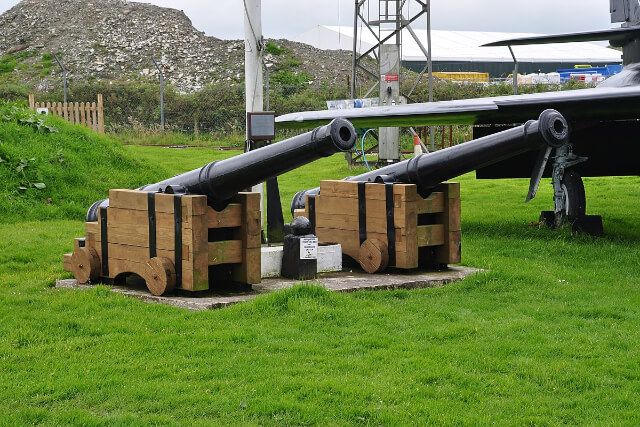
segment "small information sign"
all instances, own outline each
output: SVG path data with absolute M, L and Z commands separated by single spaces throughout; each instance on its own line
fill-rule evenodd
M 275 112 L 247 112 L 247 119 L 248 139 L 252 141 L 269 141 L 275 139 Z
M 318 240 L 316 236 L 311 238 L 300 238 L 300 259 L 317 259 L 318 245 Z

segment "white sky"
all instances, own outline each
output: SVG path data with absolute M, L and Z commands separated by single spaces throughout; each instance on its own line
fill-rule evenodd
M 534 1 L 512 0 L 432 0 L 432 29 L 546 33 L 556 33 L 604 29 L 618 26 L 609 23 L 609 0 L 538 0 Z M 292 38 L 318 25 L 352 25 L 354 0 L 262 0 L 263 35 L 267 38 Z M 243 0 L 145 0 L 144 2 L 183 10 L 192 21 L 195 27 L 208 35 L 226 39 L 239 39 L 244 37 L 243 22 Z M 0 14 L 17 4 L 19 0 L 0 0 Z M 415 29 L 427 27 L 424 22 L 414 24 Z M 376 0 L 370 0 L 370 4 L 376 4 Z M 412 1 L 412 7 L 417 7 L 416 3 Z

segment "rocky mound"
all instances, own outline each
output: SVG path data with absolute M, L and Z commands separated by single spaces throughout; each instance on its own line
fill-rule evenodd
M 60 70 L 55 66 L 49 66 L 43 74 L 42 55 L 51 52 L 57 52 L 68 71 L 70 78 L 78 80 L 116 80 L 156 79 L 157 72 L 151 58 L 154 57 L 163 68 L 166 79 L 184 92 L 194 91 L 208 84 L 220 82 L 241 83 L 244 78 L 244 42 L 240 40 L 222 40 L 208 36 L 194 28 L 188 17 L 181 11 L 152 5 L 121 0 L 24 0 L 0 16 L 0 52 L 18 57 L 25 65 L 16 68 L 14 72 L 22 82 L 37 85 L 39 90 L 45 90 L 54 82 L 58 86 Z M 310 46 L 278 39 L 274 44 L 283 49 L 275 54 L 267 54 L 265 60 L 277 70 L 279 65 L 293 64 L 294 71 L 310 74 L 313 84 L 345 82 L 350 70 L 350 52 L 322 51 Z

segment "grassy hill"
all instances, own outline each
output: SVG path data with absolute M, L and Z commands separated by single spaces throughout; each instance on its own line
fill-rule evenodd
M 71 125 L 66 121 L 53 117 L 39 116 L 19 106 L 0 102 L 0 217 L 3 222 L 32 219 L 82 219 L 87 209 L 94 200 L 107 197 L 109 188 L 133 188 L 166 177 L 168 173 L 165 169 L 149 162 L 142 162 L 126 152 L 122 145 L 109 137 L 97 134 L 84 127 Z

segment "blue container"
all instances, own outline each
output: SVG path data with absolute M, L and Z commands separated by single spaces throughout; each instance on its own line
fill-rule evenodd
M 603 67 L 578 68 L 564 69 L 559 69 L 555 71 L 560 74 L 560 82 L 568 82 L 571 78 L 571 74 L 600 74 L 604 76 L 610 76 L 614 75 L 618 73 L 622 70 L 622 65 L 618 64 L 613 65 L 607 65 Z

